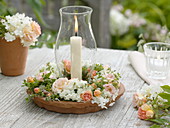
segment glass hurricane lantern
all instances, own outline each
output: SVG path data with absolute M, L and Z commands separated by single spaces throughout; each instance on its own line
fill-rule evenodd
M 60 63 L 65 60 L 69 60 L 71 63 L 71 76 L 73 77 L 77 77 L 80 81 L 82 76 L 77 76 L 76 74 L 79 72 L 82 75 L 82 63 L 86 62 L 90 63 L 94 63 L 95 61 L 95 52 L 97 51 L 96 42 L 93 33 L 90 21 L 91 19 L 92 8 L 84 6 L 66 6 L 68 7 L 64 7 L 59 10 L 61 19 L 59 32 L 58 33 L 55 48 L 55 58 L 57 66 L 59 71 L 60 77 L 64 77 L 62 72 L 59 68 Z M 74 74 L 76 75 L 74 76 L 72 75 Z

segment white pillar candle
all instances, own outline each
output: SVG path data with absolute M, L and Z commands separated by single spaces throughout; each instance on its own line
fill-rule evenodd
M 70 36 L 71 51 L 71 78 L 79 78 L 77 79 L 82 80 L 82 38 L 79 36 L 72 36 L 71 38 Z

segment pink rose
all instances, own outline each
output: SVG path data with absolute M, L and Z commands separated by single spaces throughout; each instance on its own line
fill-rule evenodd
M 68 60 L 63 60 L 64 66 L 65 69 L 67 73 L 70 73 L 71 69 L 71 62 Z
M 80 95 L 80 97 L 85 101 L 90 101 L 91 100 L 93 96 L 92 97 L 92 92 L 91 91 L 87 91 Z
M 146 111 L 146 116 L 148 119 L 152 119 L 154 116 L 154 111 L 153 110 L 150 110 Z
M 31 43 L 36 41 L 36 36 L 37 38 L 36 34 L 31 30 L 33 29 L 28 26 L 27 26 L 23 28 L 23 31 L 24 35 L 22 39 L 27 42 L 30 42 Z
M 93 78 L 95 78 L 93 77 L 97 75 L 97 71 L 95 70 L 93 70 L 91 74 L 91 77 Z
M 141 119 L 147 119 L 146 115 L 146 111 L 142 110 L 141 107 L 139 107 L 138 112 L 138 117 Z
M 42 77 L 43 73 L 38 73 L 40 74 L 36 75 L 36 79 L 40 81 L 43 81 L 43 75 Z
M 101 95 L 101 91 L 99 90 L 95 90 L 94 92 L 94 96 L 99 97 Z
M 34 82 L 34 78 L 32 77 L 28 77 L 27 80 L 28 83 L 33 83 Z
M 37 37 L 41 34 L 41 29 L 39 25 L 34 21 L 31 23 L 31 27 L 29 26 L 24 27 L 23 30 L 24 35 L 22 39 L 27 42 L 31 42 L 30 43 L 37 41 Z
M 115 79 L 115 76 L 112 74 L 107 74 L 106 77 L 107 79 L 111 79 L 111 80 Z
M 143 105 L 145 102 L 146 104 L 146 97 L 145 97 L 142 95 L 138 93 L 135 93 L 133 96 L 133 98 L 132 103 L 134 107 L 139 107 Z
M 145 104 L 143 104 L 140 108 L 139 106 L 138 112 L 138 116 L 139 118 L 144 120 L 145 119 L 150 119 L 154 117 L 154 112 L 149 105 Z
M 35 32 L 36 36 L 39 36 L 41 33 L 41 29 L 39 25 L 39 24 L 34 21 L 31 23 L 32 30 L 34 34 Z
M 88 68 L 87 71 L 88 71 L 88 75 L 92 77 L 90 78 L 95 78 L 93 77 L 97 75 L 97 71 L 95 70 L 90 69 L 92 68 Z
M 40 91 L 40 88 L 34 88 L 34 92 L 37 93 L 41 92 Z
M 114 94 L 116 92 L 116 88 L 112 85 L 110 84 L 106 84 L 102 86 L 105 87 L 105 90 L 111 92 L 109 93 Z
M 59 92 L 63 89 L 64 85 L 68 82 L 68 79 L 66 78 L 60 78 L 58 79 L 53 83 L 52 87 L 52 91 L 55 92 Z
M 29 42 L 35 42 L 36 40 L 36 36 L 34 34 L 30 33 L 25 33 L 23 39 L 24 41 Z
M 36 79 L 40 81 L 43 81 L 43 75 L 45 75 L 51 72 L 49 71 L 46 71 L 42 72 L 37 75 L 36 74 Z

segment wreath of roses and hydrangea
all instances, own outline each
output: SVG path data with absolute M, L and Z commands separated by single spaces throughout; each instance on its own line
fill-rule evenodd
M 71 62 L 67 60 L 63 60 L 57 67 L 55 63 L 48 63 L 40 69 L 38 73 L 34 76 L 33 77 L 29 77 L 25 80 L 24 81 L 23 86 L 24 86 L 28 87 L 27 91 L 29 96 L 28 95 L 27 101 L 31 98 L 38 97 L 43 97 L 48 101 L 65 101 L 82 102 L 86 102 L 90 101 L 92 103 L 96 103 L 102 108 L 107 108 L 106 105 L 109 102 L 111 107 L 114 103 L 109 101 L 115 101 L 115 99 L 118 95 L 120 84 L 119 82 L 120 74 L 114 71 L 113 72 L 109 66 L 104 66 L 101 64 L 92 64 L 84 63 L 82 67 L 82 80 L 75 79 L 71 79 L 71 75 L 70 71 L 71 67 Z

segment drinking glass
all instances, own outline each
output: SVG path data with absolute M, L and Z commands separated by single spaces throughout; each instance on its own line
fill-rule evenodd
M 169 71 L 170 67 L 170 44 L 166 43 L 158 42 L 152 42 L 144 44 L 144 51 L 146 58 L 146 64 L 147 72 L 149 77 L 155 79 L 166 79 L 168 76 Z

